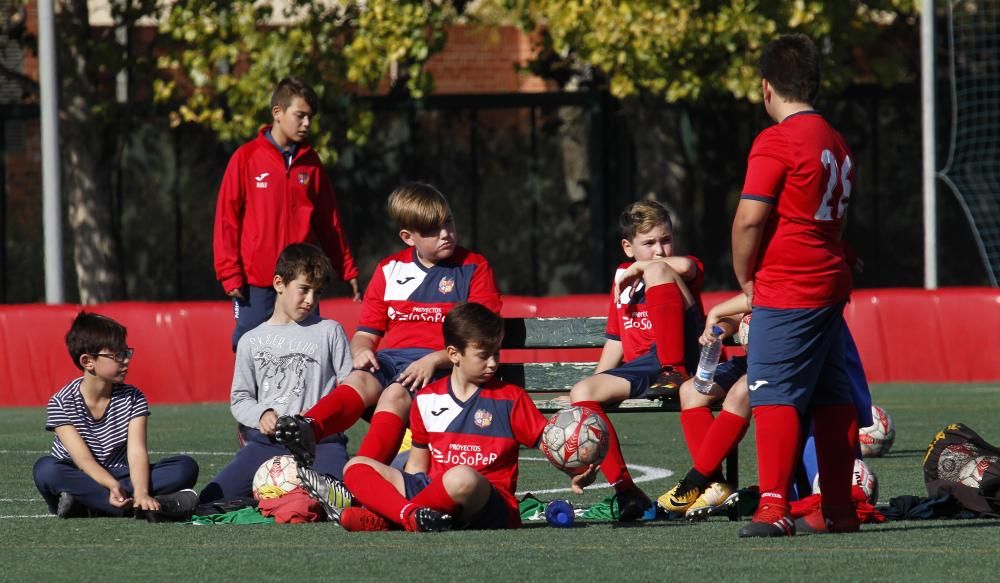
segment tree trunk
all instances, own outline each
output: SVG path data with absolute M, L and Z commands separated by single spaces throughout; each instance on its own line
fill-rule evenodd
M 95 85 L 96 71 L 89 61 L 87 47 L 92 45 L 86 0 L 75 0 L 60 4 L 59 24 L 60 38 L 73 40 L 60 42 L 60 140 L 64 182 L 80 303 L 93 304 L 122 298 L 118 250 L 112 222 L 111 161 L 102 158 L 104 140 L 108 138 L 102 115 L 97 114 L 98 97 Z

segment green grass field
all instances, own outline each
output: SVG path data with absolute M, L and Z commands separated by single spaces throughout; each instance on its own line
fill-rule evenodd
M 34 461 L 48 450 L 52 436 L 43 430 L 44 408 L 0 409 L 3 464 L 11 471 L 0 499 L 2 581 L 172 580 L 279 580 L 293 575 L 296 582 L 324 578 L 336 580 L 511 580 L 522 578 L 599 581 L 652 580 L 986 580 L 1000 568 L 1000 520 L 915 521 L 866 526 L 857 535 L 803 535 L 784 540 L 737 539 L 739 525 L 722 518 L 699 524 L 662 520 L 626 526 L 589 522 L 572 529 L 555 529 L 534 523 L 519 531 L 424 534 L 390 533 L 348 533 L 331 524 L 257 526 L 150 524 L 123 519 L 60 520 L 46 516 L 46 507 L 34 487 L 30 474 Z M 868 461 L 880 480 L 881 503 L 903 494 L 925 495 L 921 466 L 925 447 L 934 434 L 950 422 L 965 422 L 992 443 L 1000 443 L 1000 385 L 884 385 L 873 387 L 874 401 L 891 412 L 898 432 L 890 455 Z M 153 407 L 150 442 L 153 459 L 173 452 L 190 452 L 201 465 L 200 487 L 222 467 L 235 447 L 234 423 L 225 404 Z M 642 466 L 636 477 L 656 478 L 639 484 L 654 498 L 672 485 L 689 464 L 677 415 L 644 413 L 615 417 L 628 462 Z M 523 451 L 520 484 L 522 493 L 564 487 L 567 480 L 541 460 L 538 451 Z M 745 485 L 757 482 L 752 429 L 741 447 L 741 482 Z M 587 505 L 610 493 L 606 488 L 594 488 L 578 501 Z M 353 452 L 367 426 L 363 424 L 351 432 Z M 566 492 L 539 494 L 540 498 L 570 497 Z

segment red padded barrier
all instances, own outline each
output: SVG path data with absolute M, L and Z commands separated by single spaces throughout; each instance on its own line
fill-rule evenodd
M 989 288 L 949 288 L 932 292 L 912 289 L 857 290 L 845 313 L 871 382 L 967 382 L 1000 380 L 1000 360 L 990 356 L 1000 353 L 1000 337 L 993 332 L 1000 328 L 1000 291 Z M 142 389 L 152 403 L 175 403 L 228 400 L 233 363 L 230 341 L 233 324 L 231 305 L 225 301 L 211 302 L 165 303 L 121 302 L 86 308 L 116 319 L 129 328 L 129 344 L 138 350 L 127 380 Z M 0 305 L 0 406 L 44 406 L 52 394 L 79 374 L 66 352 L 64 337 L 80 306 Z M 505 295 L 503 314 L 512 317 L 604 316 L 606 294 L 542 298 Z M 354 331 L 361 306 L 347 300 L 329 299 L 322 302 L 322 315 L 339 320 L 350 335 Z M 599 349 L 546 351 L 544 359 L 596 360 Z M 706 308 L 732 296 L 734 292 L 711 292 L 703 295 Z M 504 354 L 513 361 L 513 350 Z

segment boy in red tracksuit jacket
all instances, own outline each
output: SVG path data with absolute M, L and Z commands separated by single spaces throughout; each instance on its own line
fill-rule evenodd
M 286 77 L 279 82 L 272 95 L 273 124 L 261 130 L 256 138 L 240 147 L 230 159 L 219 192 L 216 211 L 213 246 L 216 276 L 227 295 L 233 299 L 236 324 L 232 339 L 234 352 L 240 337 L 266 320 L 273 311 L 275 295 L 271 280 L 278 255 L 288 244 L 306 242 L 319 245 L 329 257 L 334 268 L 351 287 L 355 301 L 359 301 L 358 272 L 344 233 L 335 193 L 318 156 L 306 140 L 317 105 L 316 93 L 303 81 L 294 77 Z

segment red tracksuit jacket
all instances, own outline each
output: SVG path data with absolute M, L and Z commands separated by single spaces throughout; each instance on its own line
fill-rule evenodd
M 241 146 L 230 159 L 219 192 L 215 218 L 213 248 L 216 276 L 226 292 L 248 284 L 260 287 L 271 287 L 276 260 L 284 247 L 292 243 L 307 242 L 319 245 L 326 253 L 344 281 L 357 277 L 358 271 L 349 249 L 343 229 L 335 193 L 317 154 L 308 144 L 301 143 L 288 169 L 282 155 L 266 136 L 264 127 L 255 139 Z

